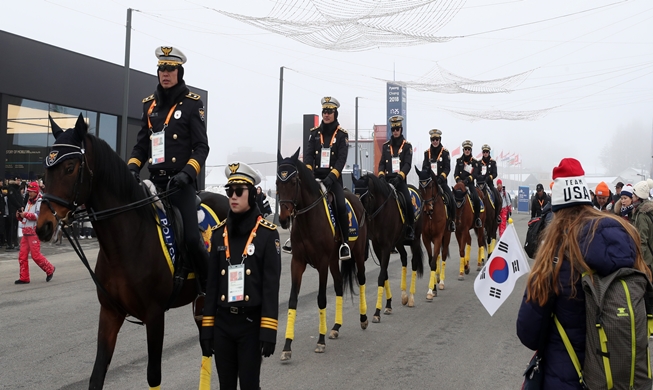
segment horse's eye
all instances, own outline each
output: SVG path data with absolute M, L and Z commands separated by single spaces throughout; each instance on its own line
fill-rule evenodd
M 72 174 L 74 170 L 74 165 L 72 165 L 66 168 L 66 173 L 68 174 Z

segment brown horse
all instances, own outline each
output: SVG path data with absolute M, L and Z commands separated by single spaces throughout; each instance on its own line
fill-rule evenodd
M 496 244 L 497 235 L 497 231 L 499 223 L 498 219 L 502 206 L 502 199 L 497 190 L 484 183 L 477 185 L 484 195 L 483 199 L 485 208 L 485 233 L 488 246 L 488 256 L 492 253 Z M 493 202 L 490 198 L 489 191 L 492 191 L 492 196 L 494 200 Z
M 325 352 L 326 318 L 326 288 L 329 270 L 333 278 L 336 298 L 335 323 L 328 338 L 334 339 L 338 337 L 342 321 L 343 292 L 349 287 L 350 294 L 354 295 L 353 284 L 356 275 L 360 296 L 359 308 L 361 328 L 366 329 L 368 325 L 365 291 L 365 270 L 367 231 L 363 216 L 364 210 L 359 200 L 350 191 L 345 191 L 345 196 L 350 202 L 359 223 L 357 240 L 353 241 L 350 234 L 351 259 L 340 262 L 338 258 L 339 238 L 339 230 L 331 224 L 327 207 L 327 194 L 323 193 L 312 172 L 298 158 L 299 150 L 290 158 L 283 158 L 279 152 L 276 184 L 280 207 L 279 221 L 283 229 L 288 229 L 292 220 L 291 240 L 292 244 L 291 275 L 291 287 L 286 332 L 286 340 L 281 356 L 282 361 L 289 361 L 292 355 L 291 346 L 293 340 L 297 306 L 302 277 L 307 265 L 314 267 L 319 273 L 319 287 L 317 300 L 319 311 L 319 336 L 315 352 L 321 353 Z
M 474 229 L 477 237 L 478 250 L 477 271 L 481 269 L 484 259 L 485 247 L 484 226 L 478 228 L 474 228 L 474 216 L 471 197 L 467 192 L 467 187 L 461 180 L 453 188 L 453 192 L 456 205 L 456 237 L 459 245 L 460 265 L 458 280 L 464 280 L 464 275 L 470 272 L 469 264 L 471 248 L 471 238 L 470 229 Z M 483 210 L 478 214 L 484 225 L 486 214 Z M 483 195 L 480 190 L 476 189 L 481 200 L 483 203 Z
M 446 260 L 449 255 L 449 245 L 451 237 L 451 233 L 447 227 L 447 212 L 445 204 L 437 182 L 435 173 L 429 168 L 421 172 L 417 166 L 415 168 L 418 175 L 420 188 L 420 193 L 423 199 L 422 236 L 422 240 L 427 252 L 431 272 L 427 294 L 426 301 L 432 301 L 433 297 L 437 295 L 437 289 L 435 285 L 438 281 L 440 290 L 444 288 Z
M 127 316 L 131 316 L 143 322 L 146 327 L 148 359 L 147 380 L 151 389 L 159 389 L 161 382 L 161 360 L 163 344 L 166 306 L 179 307 L 195 301 L 199 291 L 196 280 L 186 280 L 176 298 L 170 303 L 173 292 L 173 279 L 169 263 L 161 246 L 155 213 L 142 188 L 130 173 L 126 164 L 105 141 L 87 133 L 88 128 L 81 114 L 74 128 L 64 132 L 53 122 L 53 133 L 56 139 L 45 174 L 46 191 L 37 224 L 38 238 L 45 242 L 52 237 L 58 224 L 69 225 L 75 218 L 74 212 L 78 205 L 85 205 L 87 211 L 96 213 L 97 220 L 91 220 L 100 247 L 96 263 L 95 274 L 100 311 L 96 358 L 89 385 L 89 389 L 101 389 L 114 351 L 118 333 Z M 229 207 L 226 197 L 215 194 L 206 194 L 205 201 L 221 219 L 225 218 Z M 57 164 L 56 159 L 65 153 L 69 158 L 62 158 Z M 201 306 L 197 305 L 196 314 L 201 313 Z
M 383 314 L 392 314 L 392 295 L 388 278 L 388 266 L 392 250 L 396 248 L 400 255 L 402 266 L 401 284 L 402 298 L 402 304 L 413 308 L 416 281 L 416 277 L 423 277 L 423 259 L 420 240 L 422 226 L 420 216 L 415 223 L 415 238 L 410 242 L 404 240 L 406 227 L 402 221 L 402 215 L 399 209 L 396 196 L 387 182 L 370 173 L 355 181 L 355 191 L 364 205 L 369 223 L 369 230 L 373 249 L 380 263 L 380 271 L 378 279 L 376 310 L 373 319 L 375 323 L 380 322 L 380 314 L 384 289 L 386 294 L 386 306 Z M 403 245 L 410 245 L 412 256 L 411 262 L 412 268 L 410 294 L 406 294 L 407 253 Z

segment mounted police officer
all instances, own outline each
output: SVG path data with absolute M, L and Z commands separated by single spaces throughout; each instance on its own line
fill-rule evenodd
M 203 356 L 210 357 L 216 350 L 215 361 L 221 389 L 236 389 L 239 380 L 241 389 L 259 389 L 260 369 L 263 357 L 269 357 L 274 353 L 277 336 L 281 264 L 279 235 L 275 226 L 263 218 L 256 204 L 256 186 L 261 180 L 254 169 L 242 162 L 236 162 L 226 166 L 225 175 L 229 178 L 226 185 L 230 206 L 230 210 L 225 221 L 218 225 L 212 237 L 206 300 L 200 335 Z
M 316 178 L 320 179 L 327 190 L 332 192 L 335 198 L 338 225 L 341 231 L 342 243 L 339 249 L 339 260 L 346 260 L 351 258 L 351 252 L 348 244 L 349 232 L 349 219 L 346 207 L 341 174 L 347 160 L 348 150 L 348 133 L 338 124 L 338 109 L 340 104 L 334 97 L 325 97 L 321 99 L 322 109 L 322 123 L 318 127 L 311 129 L 308 144 L 304 156 L 304 163 L 313 171 Z
M 442 132 L 438 129 L 433 129 L 429 131 L 431 145 L 424 153 L 424 158 L 422 166 L 422 170 L 430 169 L 437 175 L 437 182 L 445 193 L 448 199 L 447 205 L 448 227 L 451 232 L 455 232 L 455 210 L 454 199 L 450 188 L 447 182 L 447 177 L 450 172 L 450 153 L 441 143 Z
M 486 183 L 493 192 L 494 190 L 494 184 L 493 180 L 498 176 L 497 171 L 497 163 L 490 155 L 491 147 L 487 144 L 482 145 L 482 158 L 478 162 L 479 172 L 476 179 L 478 185 L 479 184 Z
M 455 171 L 454 173 L 456 182 L 463 182 L 467 187 L 473 203 L 475 227 L 479 228 L 482 227 L 482 223 L 479 217 L 480 211 L 480 200 L 474 183 L 479 171 L 478 165 L 478 161 L 473 157 L 472 152 L 473 143 L 469 140 L 465 140 L 462 144 L 463 150 L 463 155 L 457 159 Z
M 391 124 L 392 138 L 382 145 L 382 153 L 378 168 L 378 176 L 382 176 L 394 186 L 396 190 L 402 193 L 405 201 L 405 210 L 407 229 L 406 236 L 406 240 L 414 240 L 414 212 L 411 199 L 406 182 L 406 178 L 412 167 L 412 145 L 403 137 L 403 116 L 396 115 L 389 118 Z
M 209 152 L 205 118 L 206 111 L 200 96 L 189 91 L 183 79 L 184 71 L 183 65 L 186 61 L 185 55 L 177 48 L 160 46 L 154 51 L 158 61 L 158 84 L 155 93 L 143 99 L 142 126 L 128 163 L 129 168 L 138 182 L 139 172 L 147 161 L 150 178 L 157 187 L 165 189 L 169 181 L 171 188 L 176 187 L 180 189 L 168 197 L 169 201 L 179 209 L 183 222 L 185 246 L 195 269 L 200 275 L 200 281 L 204 287 L 209 256 L 199 235 L 196 204 L 196 180 Z

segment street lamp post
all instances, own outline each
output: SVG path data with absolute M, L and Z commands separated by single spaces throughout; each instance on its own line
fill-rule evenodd
M 281 151 L 281 144 L 282 122 L 282 112 L 283 90 L 283 77 L 284 69 L 283 65 L 280 69 L 279 99 L 278 127 L 278 134 L 277 145 L 278 153 L 282 152 Z M 275 186 L 275 197 L 276 201 L 275 204 L 275 208 L 274 223 L 279 225 L 279 201 L 278 192 Z

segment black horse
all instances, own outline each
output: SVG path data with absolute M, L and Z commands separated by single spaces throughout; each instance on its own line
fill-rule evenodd
M 380 262 L 380 272 L 378 278 L 378 291 L 375 314 L 372 322 L 380 322 L 380 314 L 384 289 L 386 294 L 386 306 L 383 314 L 390 314 L 392 310 L 391 302 L 392 296 L 388 276 L 388 266 L 392 250 L 396 248 L 400 255 L 402 266 L 401 286 L 402 296 L 402 304 L 414 307 L 414 300 L 416 277 L 423 277 L 423 256 L 420 241 L 422 226 L 420 214 L 415 223 L 415 239 L 407 243 L 411 249 L 412 257 L 411 261 L 412 267 L 410 294 L 406 294 L 407 253 L 404 247 L 405 243 L 404 239 L 406 227 L 402 221 L 402 214 L 398 205 L 396 195 L 387 182 L 369 172 L 354 183 L 356 193 L 360 198 L 365 208 L 369 227 L 369 235 L 371 239 L 373 249 Z M 408 207 L 413 207 L 410 203 Z
M 113 354 L 119 330 L 128 315 L 140 320 L 146 325 L 148 355 L 147 380 L 150 388 L 159 389 L 161 381 L 161 361 L 164 333 L 164 314 L 169 304 L 172 308 L 187 305 L 195 300 L 199 293 L 197 281 L 187 278 L 176 299 L 169 303 L 173 292 L 173 279 L 169 262 L 162 248 L 153 206 L 148 203 L 142 188 L 130 173 L 126 164 L 105 141 L 87 133 L 88 127 L 81 114 L 74 128 L 64 132 L 53 122 L 52 130 L 56 139 L 55 146 L 67 147 L 75 157 L 63 160 L 45 171 L 45 195 L 37 224 L 37 234 L 42 241 L 50 240 L 58 223 L 70 223 L 69 217 L 78 205 L 85 205 L 86 209 L 100 213 L 112 209 L 117 211 L 110 217 L 92 221 L 100 247 L 95 268 L 98 286 L 97 293 L 101 305 L 100 312 L 96 358 L 89 385 L 89 389 L 101 389 Z M 208 193 L 202 197 L 220 219 L 226 218 L 229 205 L 226 197 Z M 127 206 L 139 201 L 146 205 L 139 207 Z M 202 301 L 198 301 L 196 313 L 200 314 Z M 53 151 L 48 158 L 56 157 Z

